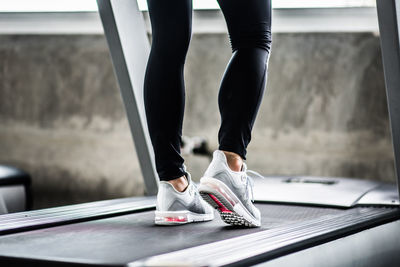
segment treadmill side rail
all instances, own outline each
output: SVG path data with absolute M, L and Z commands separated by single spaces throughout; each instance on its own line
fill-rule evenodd
M 148 197 L 136 197 L 107 200 L 58 207 L 45 209 L 7 214 L 0 216 L 0 236 L 8 234 L 21 232 L 38 229 L 42 229 L 62 225 L 75 223 L 116 216 L 144 211 L 155 208 L 155 197 L 152 196 Z
M 400 246 L 400 220 L 378 226 L 353 235 L 348 236 L 329 242 L 322 244 L 266 262 L 255 265 L 255 267 L 291 267 L 296 266 L 319 267 L 357 266 L 370 267 L 384 266 L 385 267 L 396 267 L 400 266 L 400 255 L 397 250 Z

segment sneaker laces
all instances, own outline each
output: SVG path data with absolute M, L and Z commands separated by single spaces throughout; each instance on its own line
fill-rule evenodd
M 193 190 L 192 188 L 194 196 L 197 196 L 198 194 L 198 185 L 196 183 L 192 182 L 192 186 Z
M 247 165 L 243 162 L 243 171 L 245 174 L 247 179 L 246 180 L 246 187 L 247 189 L 250 184 L 250 190 L 246 190 L 246 198 L 248 198 L 249 191 L 251 191 L 251 201 L 254 202 L 254 193 L 253 191 L 254 181 L 252 176 L 248 175 L 248 173 L 255 175 L 263 179 L 265 179 L 266 178 L 259 173 L 255 171 L 247 169 Z

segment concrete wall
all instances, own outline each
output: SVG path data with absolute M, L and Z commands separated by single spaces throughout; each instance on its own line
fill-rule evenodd
M 142 194 L 145 190 L 104 37 L 97 35 L 1 35 L 0 40 L 0 163 L 21 167 L 32 174 L 36 208 Z M 352 34 L 348 33 L 304 34 L 274 34 L 267 89 L 256 123 L 252 141 L 249 147 L 248 167 L 263 174 L 302 174 L 356 177 L 389 181 L 394 181 L 393 159 L 388 121 L 380 50 L 378 37 L 365 33 Z M 185 73 L 186 77 L 187 101 L 183 134 L 205 136 L 213 148 L 217 147 L 217 135 L 219 119 L 217 101 L 218 87 L 226 65 L 231 55 L 228 38 L 226 34 L 194 34 L 187 59 Z M 189 156 L 186 163 L 196 180 L 207 167 L 209 159 Z

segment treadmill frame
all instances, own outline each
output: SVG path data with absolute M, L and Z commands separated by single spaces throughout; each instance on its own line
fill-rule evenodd
M 138 7 L 137 1 L 125 0 L 98 0 L 99 13 L 101 18 L 111 57 L 127 116 L 136 151 L 144 181 L 147 195 L 156 195 L 158 187 L 158 176 L 156 172 L 153 150 L 148 131 L 143 98 L 143 87 L 145 71 L 150 51 L 150 45 L 148 40 L 142 13 Z
M 143 86 L 145 70 L 150 49 L 149 43 L 142 14 L 138 7 L 137 1 L 125 0 L 97 0 L 105 34 L 124 103 L 129 123 L 148 195 L 156 195 L 158 186 L 158 176 L 156 172 L 153 151 L 148 132 L 143 100 Z M 381 46 L 390 123 L 391 127 L 393 149 L 395 162 L 394 167 L 397 180 L 397 195 L 400 196 L 400 74 L 400 45 L 399 30 L 400 0 L 377 0 L 377 7 Z
M 379 26 L 381 46 L 383 64 L 386 89 L 390 124 L 392 135 L 392 142 L 394 154 L 395 166 L 395 174 L 397 179 L 398 195 L 400 195 L 400 112 L 400 48 L 399 27 L 400 5 L 400 0 L 376 0 Z

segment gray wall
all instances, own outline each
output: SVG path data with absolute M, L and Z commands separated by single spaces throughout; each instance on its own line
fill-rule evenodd
M 21 167 L 33 175 L 35 208 L 142 194 L 144 190 L 140 171 L 104 37 L 97 35 L 0 35 L 0 163 Z M 273 35 L 273 45 L 266 93 L 254 128 L 252 141 L 249 147 L 248 167 L 263 174 L 300 174 L 342 176 L 394 181 L 393 159 L 387 115 L 381 58 L 378 37 L 368 33 L 282 34 Z M 217 148 L 217 135 L 219 119 L 217 101 L 218 87 L 226 65 L 231 55 L 228 38 L 226 34 L 193 34 L 185 71 L 187 97 L 184 130 L 184 135 L 197 135 L 206 137 L 213 148 Z M 199 178 L 207 166 L 208 158 L 186 156 L 187 164 L 195 179 Z

